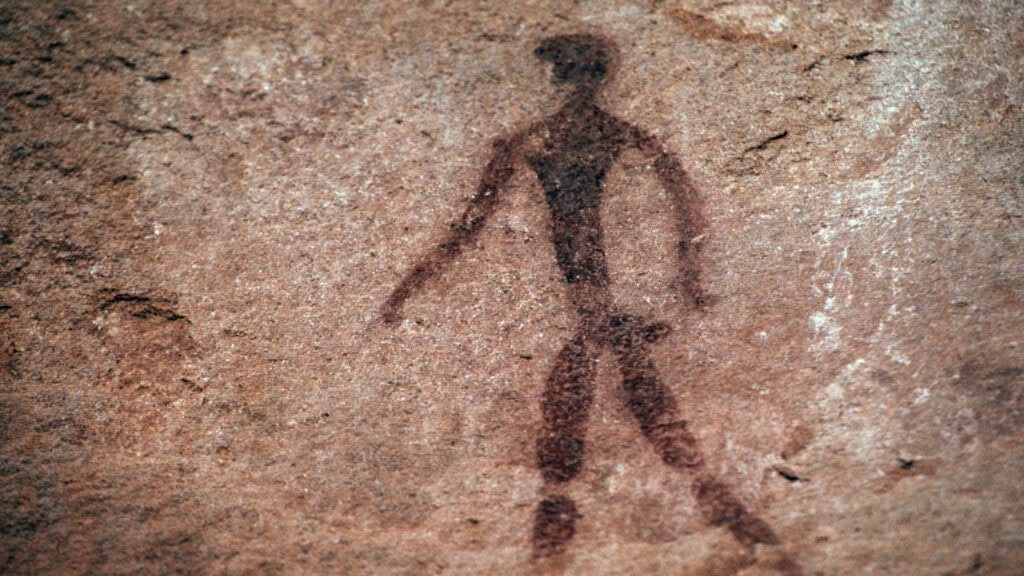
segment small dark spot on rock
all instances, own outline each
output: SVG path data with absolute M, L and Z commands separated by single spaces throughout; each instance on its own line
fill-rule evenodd
M 784 465 L 779 464 L 774 467 L 776 473 L 790 483 L 794 483 L 803 480 L 795 471 L 788 467 Z
M 784 130 L 765 139 L 756 145 L 747 148 L 743 152 L 747 152 L 763 150 L 771 143 L 782 139 L 788 136 L 788 130 Z
M 853 61 L 858 62 L 862 62 L 867 61 L 870 56 L 877 55 L 885 55 L 890 53 L 886 50 L 869 50 L 856 53 L 845 55 L 844 59 Z
M 972 562 L 968 574 L 975 574 L 979 573 L 984 564 L 981 553 L 975 553 L 972 558 Z

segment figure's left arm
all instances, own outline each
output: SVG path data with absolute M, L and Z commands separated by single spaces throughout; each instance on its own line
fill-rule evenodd
M 701 287 L 699 254 L 704 238 L 705 224 L 700 197 L 678 159 L 668 151 L 656 137 L 636 127 L 629 127 L 630 144 L 636 147 L 653 165 L 659 181 L 672 198 L 679 226 L 678 256 L 680 265 L 678 280 L 679 287 L 686 295 L 693 307 L 702 308 L 706 303 L 706 296 Z

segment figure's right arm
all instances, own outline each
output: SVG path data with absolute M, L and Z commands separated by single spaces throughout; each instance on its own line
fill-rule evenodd
M 386 300 L 381 309 L 382 317 L 385 323 L 396 323 L 401 317 L 401 309 L 407 299 L 422 287 L 426 281 L 443 271 L 450 262 L 461 253 L 463 247 L 477 237 L 486 220 L 495 210 L 501 190 L 514 173 L 519 138 L 497 140 L 493 144 L 493 154 L 485 169 L 476 192 L 458 221 L 452 223 L 444 241 L 421 258 L 415 266 L 408 271 Z

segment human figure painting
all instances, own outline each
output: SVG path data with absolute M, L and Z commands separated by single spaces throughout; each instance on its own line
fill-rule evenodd
M 616 47 L 611 40 L 590 33 L 547 37 L 532 54 L 551 65 L 552 82 L 569 87 L 567 98 L 553 114 L 506 138 L 497 139 L 477 189 L 460 219 L 453 223 L 444 240 L 412 267 L 384 302 L 381 313 L 385 323 L 399 322 L 404 303 L 460 254 L 465 246 L 476 239 L 489 216 L 495 212 L 504 188 L 519 167 L 528 167 L 536 174 L 546 199 L 556 257 L 577 319 L 575 333 L 557 355 L 540 399 L 542 426 L 536 437 L 536 462 L 543 480 L 543 492 L 534 512 L 531 558 L 538 560 L 567 553 L 581 515 L 566 488 L 584 466 L 587 421 L 594 396 L 596 365 L 601 353 L 611 352 L 617 364 L 626 401 L 641 433 L 665 464 L 688 475 L 701 516 L 712 526 L 725 526 L 751 557 L 755 545 L 779 545 L 779 539 L 767 523 L 751 511 L 707 467 L 697 442 L 672 395 L 662 382 L 650 355 L 650 346 L 670 332 L 668 325 L 621 311 L 612 303 L 600 215 L 605 176 L 623 151 L 636 148 L 650 164 L 675 205 L 678 237 L 677 285 L 688 307 L 700 309 L 707 303 L 701 285 L 699 253 L 705 225 L 699 196 L 680 163 L 653 135 L 604 111 L 596 101 L 616 62 Z M 787 560 L 775 566 L 787 574 L 800 574 L 797 563 Z

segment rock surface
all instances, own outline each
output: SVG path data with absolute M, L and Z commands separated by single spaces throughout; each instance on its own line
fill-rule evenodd
M 788 556 L 808 574 L 1017 574 L 1024 561 L 1024 252 L 1022 248 L 1024 8 L 1017 2 L 626 2 L 325 2 L 116 2 L 15 0 L 0 7 L 0 163 L 0 571 L 6 574 L 266 573 L 413 574 L 775 574 Z M 674 230 L 668 198 L 641 157 L 627 154 L 608 176 L 604 216 L 613 288 L 621 308 L 669 323 L 674 333 L 652 346 L 659 371 L 683 410 L 712 470 L 777 531 L 781 544 L 746 553 L 727 533 L 702 521 L 685 475 L 664 466 L 636 430 L 609 358 L 601 362 L 583 472 L 569 487 L 582 515 L 568 553 L 551 565 L 531 561 L 529 539 L 541 482 L 533 453 L 543 381 L 575 323 L 552 249 L 543 197 L 531 173 L 521 170 L 476 244 L 406 304 L 404 322 L 384 326 L 379 307 L 404 273 L 462 211 L 490 154 L 489 142 L 555 110 L 559 93 L 531 49 L 551 33 L 600 32 L 618 43 L 621 64 L 603 96 L 604 109 L 656 134 L 682 161 L 702 195 L 709 226 L 701 259 L 711 306 L 688 312 L 672 289 Z

